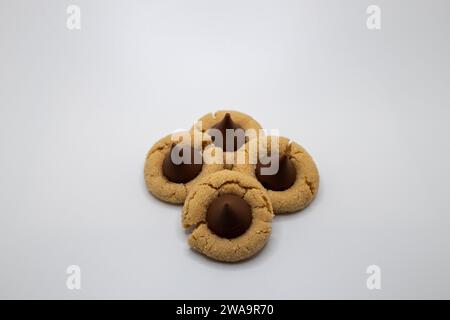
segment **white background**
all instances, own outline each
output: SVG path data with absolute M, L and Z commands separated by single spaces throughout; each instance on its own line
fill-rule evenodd
M 235 1 L 105 1 L 14 1 L 0 0 L 0 298 L 317 298 L 450 298 L 450 203 L 449 199 L 450 127 L 450 6 L 448 1 L 364 1 L 356 0 L 264 1 L 259 0 Z M 174 130 L 189 127 L 200 115 L 223 108 L 233 108 L 250 114 L 268 129 L 279 129 L 282 134 L 302 144 L 315 157 L 322 179 L 317 201 L 301 213 L 275 218 L 272 237 L 264 251 L 249 262 L 234 264 L 216 263 L 190 250 L 180 223 L 181 208 L 159 202 L 146 191 L 143 178 L 143 164 L 147 151 L 156 140 Z M 382 7 L 382 30 L 372 32 L 366 28 L 366 7 L 372 3 Z M 82 267 L 82 290 L 73 292 L 66 288 L 66 267 L 73 264 Z M 369 291 L 366 287 L 366 266 L 378 264 L 382 271 L 382 291 Z M 66 29 L 66 8 L 71 3 L 81 7 L 82 29 L 76 32 Z

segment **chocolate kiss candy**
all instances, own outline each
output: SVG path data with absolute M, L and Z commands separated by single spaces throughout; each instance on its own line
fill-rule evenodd
M 234 136 L 234 142 L 233 146 L 227 146 L 227 129 L 232 129 L 234 134 L 239 135 L 244 133 L 240 131 L 236 132 L 235 130 L 239 129 L 243 129 L 233 121 L 231 117 L 230 113 L 226 113 L 223 119 L 219 122 L 214 125 L 211 129 L 216 129 L 220 131 L 222 135 L 222 144 L 218 143 L 214 143 L 217 147 L 221 148 L 226 152 L 236 151 L 244 144 L 240 141 L 238 141 L 237 136 Z M 213 135 L 213 142 L 215 142 L 214 139 L 215 138 Z M 245 139 L 243 139 L 243 140 L 245 144 Z
M 249 204 L 244 200 L 238 196 L 233 194 L 224 194 L 212 201 L 207 211 L 206 218 L 208 228 L 214 233 L 220 237 L 230 239 L 235 238 L 245 233 L 246 230 L 250 227 L 252 220 L 252 210 Z
M 257 178 L 263 185 L 266 189 L 276 191 L 283 191 L 289 189 L 293 185 L 296 180 L 297 173 L 296 169 L 294 165 L 288 156 L 284 155 L 279 158 L 279 168 L 277 172 L 273 175 L 261 174 L 261 168 L 270 167 L 271 163 L 267 164 L 261 164 L 259 160 L 258 161 L 255 172 Z
M 183 147 L 175 144 L 172 144 L 171 150 L 166 155 L 163 161 L 162 168 L 164 176 L 170 181 L 176 183 L 186 183 L 190 181 L 196 177 L 200 173 L 202 169 L 202 163 L 198 164 L 194 162 L 195 158 L 195 154 L 199 154 L 201 156 L 200 152 L 192 147 L 190 147 L 190 159 L 189 163 L 184 163 L 183 161 L 179 164 L 174 163 L 172 159 L 172 152 L 179 155 L 181 157 L 183 157 Z

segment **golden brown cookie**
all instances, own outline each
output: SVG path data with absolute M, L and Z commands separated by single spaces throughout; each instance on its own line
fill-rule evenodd
M 174 135 L 170 134 L 161 139 L 153 145 L 147 155 L 144 168 L 144 175 L 146 184 L 149 191 L 158 198 L 169 203 L 182 204 L 186 198 L 187 194 L 197 181 L 211 173 L 219 171 L 223 169 L 223 164 L 204 161 L 203 157 L 205 153 L 215 155 L 217 153 L 221 155 L 222 151 L 211 144 L 205 144 L 200 140 L 194 140 L 193 135 L 184 133 Z M 191 150 L 191 163 L 185 164 L 184 162 L 175 164 L 171 159 L 172 149 L 175 154 L 183 155 L 183 150 Z M 194 162 L 193 154 L 198 156 L 199 161 Z M 185 145 L 190 145 L 190 149 L 182 149 Z M 192 139 L 182 139 L 188 135 Z
M 266 189 L 273 206 L 275 214 L 289 213 L 298 211 L 304 208 L 310 204 L 316 196 L 319 185 L 319 174 L 313 159 L 304 148 L 284 137 L 275 137 L 269 136 L 263 145 L 265 152 L 258 152 L 258 149 L 251 151 L 247 150 L 247 159 L 253 159 L 253 161 L 233 166 L 233 171 L 244 173 L 255 177 Z M 265 154 L 267 151 L 267 155 L 278 154 L 279 170 L 274 174 L 263 174 L 262 168 L 272 165 L 270 161 L 266 164 L 261 164 L 260 158 L 262 158 L 261 154 Z M 272 139 L 278 138 L 278 143 L 274 143 L 276 147 L 272 151 Z
M 227 113 L 229 114 L 231 119 L 234 123 L 240 127 L 245 130 L 249 129 L 253 129 L 258 130 L 262 129 L 261 125 L 254 119 L 250 116 L 241 112 L 237 111 L 229 110 L 220 110 L 213 113 L 209 113 L 200 118 L 195 124 L 194 128 L 202 132 L 205 132 L 224 119 Z
M 182 213 L 182 224 L 185 229 L 194 228 L 188 239 L 189 246 L 215 260 L 230 262 L 235 262 L 249 258 L 254 255 L 264 247 L 271 233 L 271 223 L 273 216 L 273 209 L 267 193 L 257 180 L 248 175 L 228 170 L 222 170 L 205 177 L 194 186 L 186 199 Z
M 198 132 L 202 134 L 203 140 L 207 143 L 214 143 L 215 145 L 223 150 L 224 162 L 226 168 L 230 170 L 237 161 L 238 154 L 243 152 L 247 148 L 245 147 L 252 139 L 257 139 L 260 135 L 264 136 L 261 125 L 254 119 L 248 115 L 237 111 L 227 110 L 221 110 L 214 113 L 210 113 L 203 116 L 196 122 L 190 132 Z M 233 129 L 236 135 L 233 140 L 227 139 L 226 132 L 229 129 Z M 221 138 L 217 139 L 216 134 L 221 134 Z M 229 146 L 227 142 L 232 143 L 233 147 Z

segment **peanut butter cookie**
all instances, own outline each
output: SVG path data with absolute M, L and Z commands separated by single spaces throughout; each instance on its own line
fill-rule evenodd
M 211 173 L 223 170 L 223 163 L 217 163 L 205 162 L 203 157 L 205 152 L 209 154 L 222 153 L 222 151 L 211 144 L 205 144 L 204 141 L 196 142 L 191 134 L 185 134 L 184 137 L 189 136 L 193 139 L 184 139 L 182 134 L 171 135 L 166 136 L 155 143 L 148 153 L 145 161 L 144 172 L 145 181 L 148 189 L 153 195 L 162 200 L 170 203 L 179 204 L 183 203 L 190 189 L 194 186 L 197 181 Z
M 255 177 L 264 187 L 267 191 L 273 206 L 275 214 L 289 213 L 301 210 L 311 203 L 315 197 L 317 193 L 319 185 L 319 174 L 316 166 L 312 158 L 305 149 L 298 144 L 284 137 L 275 137 L 269 136 L 262 145 L 265 152 L 261 152 L 259 149 L 247 151 L 247 159 L 253 159 L 253 161 L 233 166 L 233 171 L 244 173 Z M 278 164 L 278 168 L 276 172 L 264 173 L 273 163 L 271 156 L 275 157 Z M 276 145 L 272 151 L 272 144 Z
M 230 169 L 237 161 L 238 154 L 244 150 L 246 144 L 264 134 L 261 126 L 258 122 L 248 115 L 237 111 L 227 110 L 221 110 L 214 113 L 206 114 L 197 121 L 190 132 L 198 132 L 202 133 L 204 141 L 211 143 L 223 150 L 225 168 Z
M 226 262 L 235 262 L 249 258 L 262 249 L 268 240 L 271 233 L 271 223 L 273 216 L 273 209 L 267 193 L 257 180 L 245 174 L 228 170 L 223 170 L 206 176 L 194 186 L 186 199 L 182 213 L 182 223 L 184 228 L 193 230 L 188 239 L 189 246 L 213 259 Z

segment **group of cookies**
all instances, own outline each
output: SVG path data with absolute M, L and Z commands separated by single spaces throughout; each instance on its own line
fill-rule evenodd
M 263 132 L 261 125 L 248 115 L 235 111 L 219 111 L 200 118 L 189 131 L 168 135 L 154 144 L 147 155 L 144 170 L 145 180 L 148 190 L 156 197 L 166 202 L 183 205 L 182 216 L 182 227 L 191 231 L 187 242 L 191 247 L 211 258 L 220 261 L 233 262 L 250 258 L 264 247 L 271 233 L 271 225 L 274 215 L 299 211 L 312 202 L 319 188 L 319 174 L 314 161 L 304 148 L 285 137 L 258 135 L 254 136 L 246 135 L 240 140 L 238 133 L 253 131 L 259 133 Z M 270 171 L 271 162 L 277 162 L 276 171 Z M 216 133 L 221 133 L 222 138 L 218 140 Z M 258 148 L 251 148 L 257 144 Z

